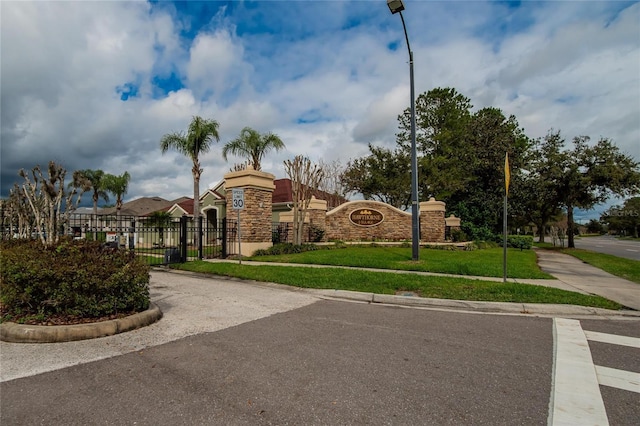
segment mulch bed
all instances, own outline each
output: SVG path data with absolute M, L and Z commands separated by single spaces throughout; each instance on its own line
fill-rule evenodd
M 0 318 L 3 321 L 8 320 L 12 322 L 28 325 L 50 326 L 57 325 L 67 325 L 84 324 L 100 322 L 127 317 L 136 313 L 136 311 L 124 312 L 98 317 L 87 317 L 67 315 L 64 314 L 52 315 L 43 320 L 37 319 L 33 319 L 34 315 L 13 316 L 9 319 L 6 320 L 7 310 L 0 306 Z

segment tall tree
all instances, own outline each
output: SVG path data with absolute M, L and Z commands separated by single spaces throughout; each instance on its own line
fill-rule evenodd
M 327 208 L 330 210 L 345 202 L 349 190 L 345 187 L 343 179 L 346 169 L 339 160 L 335 160 L 329 163 L 324 161 L 321 159 L 318 163 L 319 167 L 323 169 L 323 178 L 319 184 L 318 189 L 326 193 Z
M 163 154 L 171 148 L 186 156 L 192 160 L 192 173 L 194 184 L 194 218 L 197 230 L 196 241 L 197 245 L 201 246 L 202 233 L 201 226 L 199 219 L 200 215 L 200 209 L 199 200 L 200 194 L 199 187 L 201 175 L 203 171 L 199 158 L 200 154 L 208 152 L 212 141 L 219 142 L 219 123 L 214 120 L 207 120 L 195 115 L 190 124 L 186 135 L 181 132 L 173 133 L 164 135 L 159 143 Z
M 559 156 L 558 162 L 561 172 L 554 183 L 556 186 L 560 204 L 566 209 L 568 225 L 568 248 L 575 248 L 574 237 L 575 232 L 574 213 L 574 208 L 591 209 L 596 204 L 604 202 L 612 195 L 625 196 L 634 195 L 640 192 L 640 164 L 631 157 L 620 152 L 619 148 L 608 139 L 602 138 L 594 145 L 589 144 L 590 138 L 586 136 L 578 136 L 573 139 L 573 149 L 562 152 Z M 560 138 L 560 132 L 556 137 Z
M 421 199 L 433 196 L 439 199 L 445 198 L 454 192 L 465 187 L 467 179 L 470 175 L 466 160 L 469 154 L 464 144 L 467 138 L 468 126 L 472 116 L 471 112 L 472 105 L 469 99 L 452 88 L 435 88 L 426 93 L 420 94 L 416 100 L 416 140 L 419 159 L 418 182 Z M 399 132 L 396 136 L 396 142 L 403 152 L 410 156 L 410 108 L 398 116 Z
M 303 240 L 304 219 L 312 198 L 312 194 L 324 177 L 324 171 L 319 165 L 315 164 L 307 157 L 299 155 L 292 160 L 287 160 L 284 162 L 285 170 L 292 183 L 294 244 L 301 244 Z
M 249 164 L 253 166 L 254 170 L 261 170 L 261 162 L 265 154 L 272 149 L 278 151 L 286 147 L 283 142 L 276 134 L 271 133 L 261 134 L 257 131 L 249 127 L 245 127 L 241 131 L 238 137 L 226 143 L 223 148 L 222 153 L 224 159 L 227 160 L 228 154 L 236 155 L 247 159 Z
M 640 197 L 633 197 L 626 200 L 622 206 L 613 206 L 601 215 L 601 221 L 607 224 L 610 231 L 614 231 L 624 235 L 629 235 L 638 238 L 640 231 Z
M 454 170 L 462 165 L 465 170 L 462 174 L 463 178 L 456 179 L 463 186 L 457 187 L 450 185 L 451 192 L 442 192 L 442 197 L 451 211 L 456 213 L 463 210 L 462 204 L 473 214 L 465 217 L 467 225 L 472 224 L 483 233 L 500 234 L 502 227 L 502 208 L 504 193 L 504 163 L 505 153 L 508 153 L 514 184 L 522 166 L 524 154 L 529 148 L 530 142 L 523 132 L 514 116 L 506 117 L 501 110 L 494 108 L 483 108 L 472 115 L 468 122 L 465 139 L 459 142 L 459 152 L 453 157 L 456 164 L 450 164 Z M 515 198 L 509 204 L 514 205 Z M 445 169 L 443 176 L 448 176 Z
M 106 202 L 110 201 L 109 200 L 108 194 L 103 185 L 104 171 L 100 170 L 85 169 L 78 172 L 83 175 L 90 183 L 90 189 L 88 189 L 92 192 L 93 210 L 93 214 L 97 215 L 98 202 L 101 198 Z
M 95 230 L 93 225 L 97 226 L 97 222 L 98 220 L 97 215 L 98 203 L 101 198 L 106 202 L 109 202 L 109 197 L 107 192 L 104 187 L 103 179 L 105 175 L 104 171 L 100 170 L 85 169 L 78 171 L 84 178 L 90 182 L 90 190 L 92 194 L 93 208 L 93 215 L 90 221 L 90 227 Z
M 20 170 L 19 175 L 24 178 L 25 182 L 21 188 L 35 219 L 35 225 L 38 231 L 39 237 L 42 243 L 49 246 L 56 244 L 59 240 L 59 225 L 61 217 L 62 201 L 65 194 L 64 179 L 65 181 L 66 171 L 60 164 L 50 161 L 47 168 L 46 177 L 39 165 L 33 168 L 30 175 L 23 169 Z
M 35 224 L 35 219 L 23 188 L 16 183 L 15 182 L 13 188 L 10 190 L 9 197 L 3 204 L 8 212 L 10 228 L 10 232 L 12 236 L 16 233 L 18 238 L 28 238 L 32 229 Z
M 411 195 L 410 190 L 410 155 L 401 149 L 393 151 L 385 148 L 376 147 L 370 144 L 369 148 L 370 152 L 368 156 L 349 161 L 342 176 L 342 182 L 347 192 L 359 192 L 367 199 L 380 201 L 401 209 L 407 208 L 410 204 Z
M 503 173 L 504 155 L 508 152 L 514 175 L 518 174 L 526 151 L 530 143 L 514 116 L 506 117 L 500 109 L 488 107 L 471 114 L 472 104 L 468 98 L 451 88 L 437 88 L 419 96 L 416 102 L 416 125 L 419 165 L 418 181 L 421 198 L 434 197 L 447 203 L 448 210 L 465 218 L 463 225 L 473 238 L 491 238 L 492 234 L 500 232 L 503 190 Z M 410 119 L 409 108 L 398 118 L 400 131 L 397 135 L 397 143 L 406 155 L 410 155 Z
M 558 132 L 550 131 L 545 137 L 535 140 L 531 148 L 526 154 L 522 171 L 517 177 L 511 197 L 519 208 L 517 214 L 522 217 L 524 222 L 533 223 L 537 229 L 540 243 L 545 241 L 547 225 L 553 221 L 558 221 L 562 213 L 559 190 L 557 183 L 562 178 L 563 170 L 562 166 L 564 141 Z

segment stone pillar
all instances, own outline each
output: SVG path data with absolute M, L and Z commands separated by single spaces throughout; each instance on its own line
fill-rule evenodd
M 457 230 L 458 232 L 461 228 L 461 219 L 456 217 L 452 214 L 447 218 L 445 218 L 445 224 L 446 228 L 445 233 L 447 239 L 451 241 L 451 232 Z
M 326 241 L 326 223 L 327 201 L 323 200 L 318 200 L 313 195 L 305 215 L 303 225 L 303 242 L 309 242 L 309 229 L 311 225 L 313 225 L 325 231 L 325 235 L 323 236 L 322 241 Z M 287 242 L 293 242 L 293 210 L 280 214 L 280 222 L 289 223 L 290 225 Z
M 461 219 L 456 217 L 452 214 L 447 218 L 446 217 L 445 222 L 446 226 L 452 229 L 460 229 L 461 227 Z
M 319 242 L 323 242 L 327 241 L 326 225 L 327 200 L 319 200 L 312 196 L 307 213 L 307 216 L 309 220 L 309 227 L 314 227 L 318 229 L 323 231 L 323 235 Z M 305 233 L 308 237 L 309 232 Z
M 237 210 L 232 209 L 232 189 L 239 188 L 244 189 L 245 208 L 240 211 L 241 248 L 243 256 L 249 256 L 259 249 L 265 249 L 272 246 L 272 193 L 275 188 L 274 182 L 275 176 L 269 173 L 254 170 L 250 165 L 246 170 L 236 171 L 224 175 L 227 205 L 226 210 L 228 219 L 237 220 Z M 235 244 L 235 252 L 238 253 L 237 238 Z
M 430 198 L 430 200 L 426 202 L 421 202 L 419 207 L 420 211 L 420 234 L 421 241 L 428 242 L 445 242 L 445 203 L 441 201 L 437 201 L 433 198 Z

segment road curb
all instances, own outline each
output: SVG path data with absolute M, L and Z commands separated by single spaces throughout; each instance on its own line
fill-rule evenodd
M 265 286 L 284 290 L 302 292 L 313 294 L 320 298 L 357 302 L 382 304 L 421 308 L 442 309 L 472 312 L 518 315 L 544 316 L 548 317 L 557 316 L 568 318 L 595 318 L 640 320 L 640 311 L 632 310 L 623 310 L 617 311 L 600 308 L 563 304 L 556 304 L 472 301 L 449 299 L 426 298 L 422 297 L 371 293 L 346 290 L 306 288 L 283 284 L 257 281 L 218 275 L 214 275 L 218 279 L 247 283 L 258 286 Z M 214 276 L 211 274 L 171 269 L 161 271 L 163 272 L 196 276 L 203 278 Z
M 94 323 L 69 325 L 49 326 L 26 325 L 9 322 L 0 324 L 0 340 L 5 342 L 18 343 L 55 343 L 91 339 L 113 335 L 129 331 L 149 325 L 156 322 L 162 318 L 162 312 L 157 305 L 151 303 L 148 310 L 122 318 Z
M 546 316 L 581 317 L 592 317 L 636 319 L 640 320 L 640 312 L 631 310 L 617 311 L 599 308 L 580 306 L 576 305 L 499 302 L 466 301 L 462 300 L 427 298 L 411 296 L 366 293 L 343 290 L 323 290 L 307 289 L 305 290 L 316 294 L 320 297 L 334 299 L 370 303 L 415 307 L 449 309 L 488 313 L 516 314 Z

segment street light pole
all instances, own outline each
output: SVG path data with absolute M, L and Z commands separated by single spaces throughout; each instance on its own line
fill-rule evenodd
M 411 49 L 405 22 L 402 12 L 404 8 L 402 0 L 387 0 L 388 6 L 392 14 L 399 13 L 402 21 L 409 56 L 410 76 L 410 91 L 411 113 L 411 205 L 412 227 L 412 258 L 415 262 L 419 260 L 419 242 L 420 238 L 419 223 L 418 186 L 417 156 L 416 147 L 416 122 L 415 101 L 414 78 L 413 53 Z

